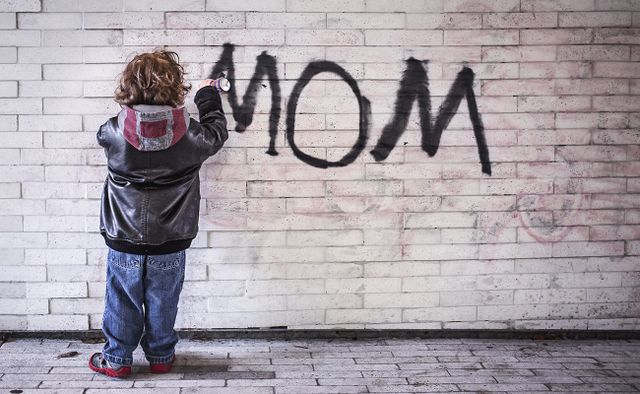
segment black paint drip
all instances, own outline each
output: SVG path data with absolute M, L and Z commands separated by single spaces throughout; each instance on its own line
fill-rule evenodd
M 287 110 L 286 130 L 287 140 L 293 151 L 296 157 L 308 164 L 318 168 L 338 167 L 345 166 L 351 163 L 355 160 L 365 147 L 368 137 L 368 132 L 370 123 L 371 109 L 369 100 L 361 94 L 360 90 L 356 82 L 349 73 L 336 63 L 329 61 L 315 61 L 308 64 L 297 81 L 290 96 L 288 103 Z M 359 132 L 358 137 L 350 152 L 349 152 L 338 161 L 332 162 L 311 156 L 301 151 L 294 142 L 295 122 L 295 117 L 298 100 L 305 86 L 310 82 L 313 77 L 322 72 L 330 72 L 339 75 L 351 88 L 358 101 L 359 109 Z
M 376 161 L 384 160 L 396 145 L 400 137 L 406 129 L 413 103 L 417 99 L 418 103 L 422 136 L 422 149 L 431 157 L 437 153 L 443 130 L 447 128 L 452 118 L 457 112 L 460 103 L 466 95 L 469 114 L 473 127 L 483 173 L 491 175 L 491 166 L 488 149 L 484 133 L 484 128 L 478 111 L 473 88 L 474 73 L 470 68 L 464 67 L 458 74 L 445 99 L 439 109 L 435 124 L 431 120 L 431 99 L 429 90 L 427 73 L 421 62 L 412 57 L 406 60 L 407 67 L 403 74 L 397 96 L 393 118 L 383 129 L 382 133 L 374 149 L 370 152 Z

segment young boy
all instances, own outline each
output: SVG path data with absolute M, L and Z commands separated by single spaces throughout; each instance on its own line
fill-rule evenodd
M 203 162 L 219 150 L 228 137 L 227 126 L 219 92 L 213 87 L 213 80 L 202 81 L 194 98 L 201 122 L 193 120 L 182 103 L 191 86 L 184 83 L 184 71 L 175 52 L 158 50 L 138 55 L 124 68 L 114 99 L 123 106 L 118 115 L 106 121 L 97 132 L 97 141 L 104 149 L 107 158 L 108 170 L 101 201 L 100 231 L 108 247 L 105 304 L 103 319 L 103 331 L 107 339 L 102 351 L 91 356 L 89 362 L 91 370 L 113 377 L 123 377 L 131 374 L 132 354 L 139 342 L 143 349 L 152 373 L 169 372 L 175 359 L 174 348 L 179 339 L 174 329 L 178 302 L 184 279 L 185 251 L 197 234 L 200 202 L 199 170 Z

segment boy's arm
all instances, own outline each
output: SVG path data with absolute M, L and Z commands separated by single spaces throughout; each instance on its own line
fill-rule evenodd
M 198 109 L 200 119 L 200 123 L 204 130 L 202 134 L 203 142 L 203 148 L 208 156 L 214 155 L 223 145 L 228 138 L 227 123 L 223 110 L 221 98 L 218 92 L 212 86 L 205 86 L 197 91 L 194 100 Z
M 97 142 L 101 147 L 106 148 L 107 148 L 107 142 L 106 137 L 103 131 L 103 125 L 104 127 L 106 123 L 102 125 L 101 125 L 98 130 L 96 136 Z

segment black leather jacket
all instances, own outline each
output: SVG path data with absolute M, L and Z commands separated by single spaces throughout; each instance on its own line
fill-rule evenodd
M 154 105 L 124 106 L 121 112 L 104 123 L 97 132 L 97 141 L 104 149 L 107 158 L 108 170 L 101 200 L 100 231 L 109 247 L 122 252 L 137 254 L 163 254 L 176 252 L 188 248 L 197 234 L 198 228 L 200 197 L 199 170 L 203 162 L 218 151 L 228 138 L 227 123 L 222 107 L 220 95 L 211 87 L 204 87 L 197 92 L 194 99 L 199 112 L 200 122 L 190 118 L 185 107 L 176 108 Z

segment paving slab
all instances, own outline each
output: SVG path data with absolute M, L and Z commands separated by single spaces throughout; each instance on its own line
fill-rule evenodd
M 176 348 L 177 360 L 172 371 L 162 375 L 151 374 L 141 349 L 136 349 L 132 375 L 124 379 L 115 379 L 94 373 L 86 367 L 88 357 L 103 346 L 99 343 L 88 343 L 77 340 L 35 339 L 10 339 L 0 345 L 0 393 L 49 393 L 70 394 L 119 393 L 182 394 L 191 393 L 232 394 L 354 393 L 489 392 L 493 393 L 612 392 L 640 392 L 640 340 L 609 340 L 435 339 L 376 339 L 349 340 L 321 339 L 224 339 L 206 340 L 182 339 Z

